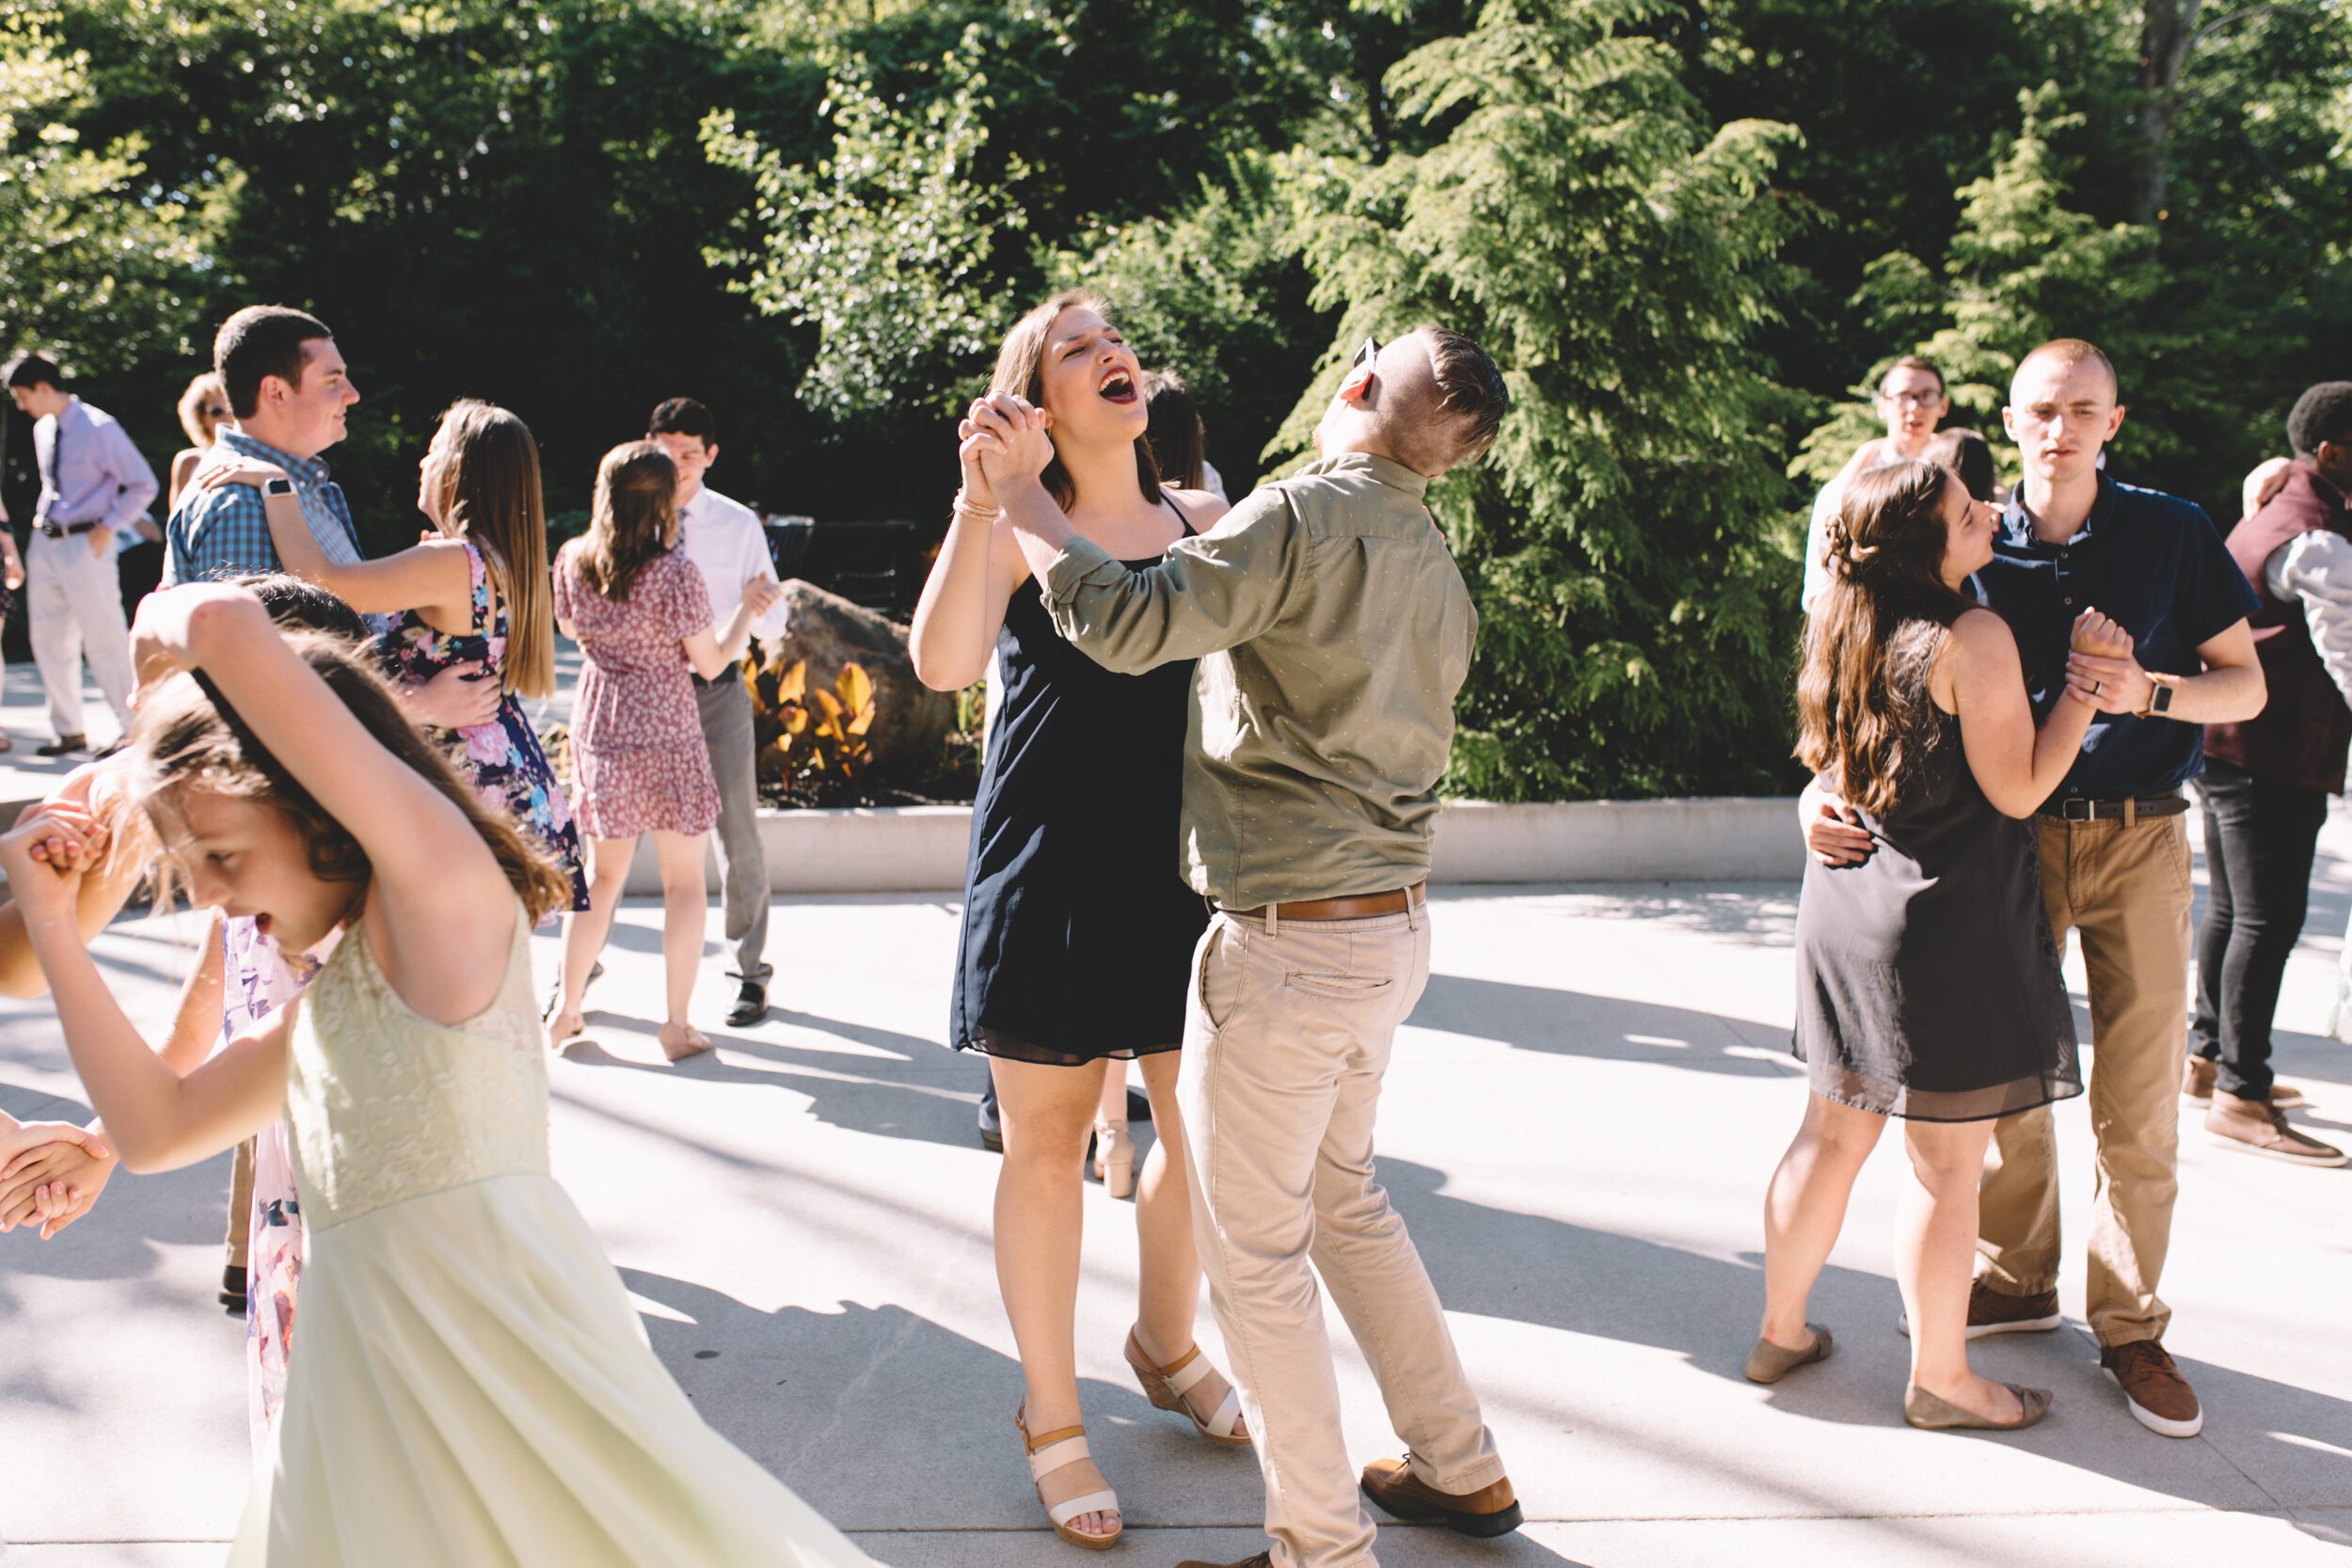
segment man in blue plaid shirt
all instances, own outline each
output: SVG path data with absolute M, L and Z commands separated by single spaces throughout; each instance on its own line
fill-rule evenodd
M 207 483 L 207 475 L 228 466 L 238 454 L 283 468 L 314 537 L 330 561 L 347 565 L 363 560 L 346 499 L 317 454 L 346 435 L 345 410 L 359 398 L 328 328 L 312 316 L 283 307 L 249 307 L 233 314 L 215 335 L 215 367 L 227 390 L 235 423 L 221 425 L 215 447 L 195 471 L 167 526 L 166 585 L 283 570 L 265 519 L 263 492 L 244 483 Z

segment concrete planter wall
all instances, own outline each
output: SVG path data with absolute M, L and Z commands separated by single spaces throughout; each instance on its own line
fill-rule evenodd
M 1773 798 L 1699 799 L 1506 805 L 1452 802 L 1439 815 L 1432 879 L 1443 882 L 1510 883 L 1626 880 L 1795 880 L 1804 869 L 1793 800 Z M 760 821 L 771 886 L 776 894 L 957 892 L 961 888 L 970 830 L 970 810 L 960 805 L 882 809 L 763 811 Z M 660 893 L 650 841 L 641 843 L 628 886 L 631 895 Z M 717 891 L 715 867 L 708 872 L 710 889 Z

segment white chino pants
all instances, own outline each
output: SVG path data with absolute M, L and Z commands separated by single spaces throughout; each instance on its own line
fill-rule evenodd
M 94 531 L 106 542 L 103 553 L 93 555 L 90 533 L 54 537 L 36 530 L 29 542 L 26 565 L 30 643 L 46 695 L 51 724 L 59 737 L 85 734 L 81 665 L 87 656 L 90 672 L 119 724 L 128 729 L 135 682 L 112 534 L 102 528 Z

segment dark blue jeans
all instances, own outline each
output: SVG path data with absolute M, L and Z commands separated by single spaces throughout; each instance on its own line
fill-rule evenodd
M 2198 787 L 2203 805 L 2204 846 L 2209 879 L 2209 905 L 2197 940 L 2197 987 L 2189 1047 L 2199 1056 L 2217 1063 L 2217 1085 L 2222 1093 L 2266 1101 L 2274 1082 L 2270 1065 L 2272 1022 L 2287 960 L 2304 924 L 2317 836 L 2327 817 L 2327 793 L 2262 778 L 2209 757 Z

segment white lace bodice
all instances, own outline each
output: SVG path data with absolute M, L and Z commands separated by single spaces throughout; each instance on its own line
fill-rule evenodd
M 518 906 L 505 980 L 492 1006 L 460 1025 L 438 1025 L 414 1013 L 395 993 L 375 964 L 363 927 L 356 923 L 305 993 L 289 1048 L 286 1120 L 305 1220 L 317 1232 L 385 1206 L 499 1175 L 548 1172 L 548 1080 L 541 1036 L 530 994 L 529 923 Z

